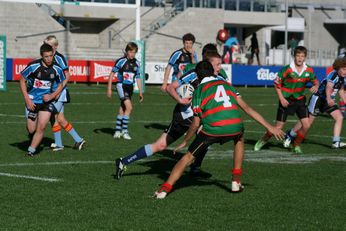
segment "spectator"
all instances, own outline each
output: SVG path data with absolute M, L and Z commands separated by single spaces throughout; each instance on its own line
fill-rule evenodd
M 222 58 L 223 62 L 224 62 L 226 54 L 227 54 L 228 51 L 230 56 L 229 60 L 229 63 L 232 63 L 232 47 L 235 46 L 239 45 L 239 43 L 236 35 L 231 35 L 226 41 L 224 45 L 223 53 Z
M 256 33 L 253 33 L 252 36 L 251 40 L 251 44 L 249 48 L 250 50 L 251 48 L 251 53 L 249 61 L 248 59 L 248 63 L 250 66 L 253 62 L 254 55 L 256 55 L 258 65 L 261 65 L 259 57 L 259 47 Z

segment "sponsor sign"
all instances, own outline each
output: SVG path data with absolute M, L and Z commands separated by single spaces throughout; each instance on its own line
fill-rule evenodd
M 19 80 L 21 76 L 20 74 L 25 68 L 33 59 L 23 59 L 19 58 L 17 59 L 13 59 L 13 63 L 12 70 L 13 77 L 12 80 L 16 80 L 17 81 Z
M 235 85 L 259 86 L 274 86 L 274 80 L 277 76 L 278 72 L 284 67 L 282 66 L 249 66 L 233 64 L 232 67 L 232 84 Z M 321 81 L 325 76 L 326 68 L 322 67 L 312 67 L 319 81 Z
M 148 75 L 148 79 L 146 81 L 147 84 L 162 84 L 163 82 L 165 69 L 167 65 L 167 63 L 165 62 L 146 62 L 146 66 L 145 68 Z M 172 68 L 171 71 L 170 76 L 172 76 L 173 70 Z M 169 83 L 171 80 L 171 78 L 169 78 Z
M 90 75 L 89 82 L 108 82 L 108 78 L 110 74 L 113 67 L 114 63 L 113 61 L 90 61 Z M 116 80 L 114 77 L 113 82 L 117 81 Z
M 5 91 L 6 89 L 6 36 L 0 36 L 0 91 Z
M 70 77 L 70 82 L 88 82 L 90 74 L 90 70 L 89 61 L 85 60 L 70 60 L 68 61 Z
M 12 71 L 13 63 L 13 59 L 11 59 L 7 58 L 6 67 L 6 77 L 7 81 L 12 81 L 12 73 L 13 69 Z
M 227 76 L 228 82 L 232 83 L 232 65 L 230 64 L 223 64 L 221 65 L 223 70 L 226 72 Z

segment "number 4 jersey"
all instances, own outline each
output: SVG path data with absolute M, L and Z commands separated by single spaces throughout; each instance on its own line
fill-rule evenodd
M 200 117 L 203 125 L 202 132 L 211 136 L 226 136 L 235 135 L 243 131 L 244 127 L 242 122 L 241 115 L 236 99 L 240 95 L 235 88 L 226 82 L 213 77 L 205 77 L 194 92 L 192 103 L 194 114 Z

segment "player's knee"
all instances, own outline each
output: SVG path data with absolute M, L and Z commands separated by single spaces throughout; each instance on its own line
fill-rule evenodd
M 62 125 L 63 123 L 67 123 L 66 118 L 65 120 L 64 114 L 60 113 L 59 113 L 57 117 L 57 119 L 58 123 Z

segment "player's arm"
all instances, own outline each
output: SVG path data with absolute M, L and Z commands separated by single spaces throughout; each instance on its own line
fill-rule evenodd
M 27 90 L 26 81 L 24 77 L 22 76 L 21 75 L 20 82 L 20 88 L 24 98 L 25 102 L 27 108 L 32 111 L 34 110 L 36 105 L 33 102 L 30 98 L 28 93 Z
M 342 102 L 346 103 L 346 97 L 344 88 L 342 87 L 339 91 L 339 95 Z
M 142 91 L 142 83 L 141 78 L 136 78 L 137 85 L 139 90 L 139 101 L 140 103 L 143 102 L 144 99 Z
M 181 144 L 174 149 L 174 154 L 179 150 L 183 148 L 188 144 L 191 139 L 196 133 L 200 126 L 201 118 L 197 116 L 194 116 L 193 119 L 192 124 L 190 126 L 189 130 L 188 130 L 186 135 L 185 135 L 184 139 Z
M 52 100 L 57 99 L 64 88 L 64 82 L 66 78 L 65 79 L 64 71 L 60 70 L 61 71 L 58 71 L 56 76 L 55 81 L 57 85 L 57 88 L 52 93 L 43 95 L 43 100 L 44 102 L 48 102 Z
M 325 94 L 326 92 L 326 99 L 329 106 L 333 106 L 335 103 L 336 102 L 332 99 L 331 95 L 333 92 L 333 85 L 334 85 L 333 83 L 328 81 L 326 85 Z
M 110 98 L 112 97 L 112 82 L 115 74 L 112 70 L 111 72 L 108 79 L 107 90 L 107 97 Z
M 68 83 L 70 79 L 70 74 L 68 69 L 64 70 L 65 79 L 62 84 L 63 84 L 63 88 L 66 87 L 66 86 Z
M 235 97 L 238 104 L 246 114 L 247 114 L 263 126 L 270 132 L 274 135 L 276 139 L 280 139 L 281 140 L 284 138 L 285 134 L 282 130 L 275 127 L 271 125 L 255 110 L 246 103 L 241 97 L 242 96 Z
M 280 78 L 278 76 L 274 82 L 274 85 L 275 91 L 282 106 L 284 107 L 288 107 L 289 103 L 284 97 L 281 90 L 282 84 L 282 82 Z
M 164 92 L 166 92 L 167 88 L 168 81 L 169 77 L 172 67 L 170 64 L 168 64 L 165 69 L 163 83 L 161 87 L 161 90 Z
M 178 80 L 173 81 L 169 86 L 168 84 L 166 91 L 167 89 L 168 94 L 176 101 L 180 104 L 187 105 L 191 103 L 191 99 L 185 98 L 184 99 L 180 97 L 179 96 L 176 91 L 176 90 L 179 86 L 179 84 Z

